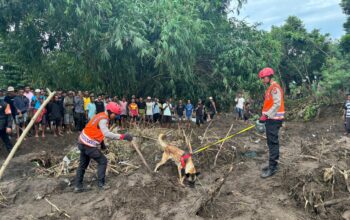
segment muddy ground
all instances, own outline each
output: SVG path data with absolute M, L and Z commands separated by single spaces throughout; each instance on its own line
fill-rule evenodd
M 251 130 L 228 141 L 224 144 L 215 167 L 214 162 L 219 146 L 215 146 L 194 157 L 195 164 L 201 174 L 195 188 L 183 187 L 178 184 L 176 166 L 171 161 L 159 169 L 159 173 L 149 173 L 143 165 L 137 154 L 133 152 L 127 163 L 139 168 L 121 169 L 119 175 L 110 171 L 107 181 L 112 188 L 101 193 L 96 187 L 94 172 L 87 172 L 84 182 L 92 187 L 90 191 L 78 194 L 73 193 L 73 187 L 69 183 L 74 182 L 74 172 L 56 177 L 37 174 L 37 166 L 31 160 L 44 152 L 56 158 L 62 158 L 76 142 L 77 134 L 55 139 L 48 133 L 46 140 L 31 138 L 27 139 L 10 164 L 0 185 L 4 198 L 0 197 L 0 219 L 64 219 L 68 216 L 72 219 L 265 219 L 343 219 L 342 215 L 350 209 L 349 194 L 344 176 L 341 172 L 350 170 L 350 138 L 344 135 L 342 122 L 340 116 L 332 119 L 321 119 L 311 122 L 287 122 L 281 132 L 281 156 L 279 173 L 268 179 L 260 179 L 261 168 L 267 163 L 267 153 L 266 140 Z M 204 136 L 207 125 L 194 129 L 191 136 L 191 143 L 195 148 L 224 137 L 233 123 L 232 134 L 248 126 L 242 122 L 233 121 L 233 115 L 222 115 L 210 125 Z M 139 137 L 138 142 L 148 163 L 153 168 L 162 156 L 156 141 Z M 184 137 L 175 130 L 169 134 L 169 141 L 184 147 Z M 165 130 L 149 129 L 142 135 L 154 137 Z M 4 151 L 2 147 L 0 162 L 4 161 Z M 59 210 L 55 209 L 49 202 L 53 203 Z M 140 137 L 140 131 L 135 131 Z M 186 134 L 191 135 L 190 129 Z M 329 201 L 336 202 L 329 205 Z M 130 147 L 127 143 L 124 147 Z M 338 201 L 333 199 L 343 199 Z

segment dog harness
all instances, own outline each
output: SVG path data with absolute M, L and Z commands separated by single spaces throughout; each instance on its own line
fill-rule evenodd
M 190 153 L 185 153 L 180 159 L 183 170 L 185 168 L 187 159 L 191 157 L 193 155 Z

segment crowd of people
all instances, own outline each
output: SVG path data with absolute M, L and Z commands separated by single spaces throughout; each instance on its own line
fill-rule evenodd
M 141 97 L 132 96 L 128 98 L 124 96 L 120 100 L 118 96 L 111 97 L 101 94 L 95 96 L 94 93 L 86 91 L 64 91 L 58 90 L 55 95 L 38 117 L 35 122 L 33 131 L 36 138 L 40 137 L 45 138 L 45 132 L 50 129 L 55 137 L 62 136 L 66 133 L 71 134 L 74 130 L 81 131 L 87 123 L 93 116 L 106 111 L 106 105 L 110 102 L 116 102 L 119 106 L 121 110 L 121 114 L 116 117 L 115 121 L 111 121 L 110 124 L 116 124 L 122 128 L 126 128 L 138 126 L 147 127 L 157 124 L 167 128 L 171 127 L 174 121 L 180 127 L 190 128 L 194 122 L 199 126 L 205 122 L 213 119 L 217 113 L 217 108 L 213 97 L 209 97 L 208 100 L 199 100 L 194 103 L 190 100 L 177 100 L 176 102 L 171 98 L 162 100 L 158 98 L 152 98 L 148 96 L 145 100 Z M 16 128 L 17 139 L 32 117 L 39 109 L 46 99 L 47 95 L 45 89 L 38 89 L 32 90 L 29 86 L 15 90 L 16 89 L 10 85 L 7 90 L 0 90 L 0 101 L 9 104 L 11 111 L 11 115 Z M 238 108 L 244 104 L 244 99 L 240 97 L 237 104 L 237 118 L 244 118 L 243 109 Z

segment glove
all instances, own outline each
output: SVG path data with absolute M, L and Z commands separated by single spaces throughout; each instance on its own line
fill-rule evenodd
M 125 140 L 131 142 L 133 139 L 132 135 L 131 135 L 127 133 L 123 134 L 120 136 L 121 141 L 122 140 Z
M 265 123 L 268 118 L 266 115 L 262 115 L 259 120 L 260 123 Z

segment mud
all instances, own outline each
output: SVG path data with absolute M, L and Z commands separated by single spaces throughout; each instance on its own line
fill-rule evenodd
M 261 168 L 266 165 L 268 154 L 265 139 L 251 131 L 233 138 L 224 144 L 215 167 L 214 162 L 219 146 L 214 147 L 194 157 L 194 163 L 201 174 L 195 188 L 179 186 L 176 166 L 171 161 L 160 168 L 159 173 L 149 173 L 133 150 L 130 158 L 121 158 L 131 164 L 140 167 L 129 172 L 109 173 L 107 181 L 112 188 L 103 192 L 97 190 L 95 172 L 86 172 L 85 183 L 92 190 L 79 194 L 73 194 L 74 173 L 63 175 L 57 178 L 38 175 L 35 171 L 36 167 L 30 159 L 36 157 L 44 151 L 56 157 L 63 157 L 75 143 L 77 135 L 73 135 L 62 138 L 53 138 L 49 133 L 45 141 L 39 141 L 30 136 L 13 160 L 0 184 L 1 191 L 6 199 L 0 197 L 0 219 L 65 219 L 67 214 L 73 219 L 275 219 L 342 219 L 342 214 L 350 208 L 350 201 L 345 201 L 325 207 L 316 205 L 330 200 L 349 197 L 344 176 L 339 171 L 350 170 L 350 160 L 349 137 L 344 136 L 342 123 L 340 117 L 327 120 L 320 120 L 306 123 L 298 122 L 287 122 L 281 132 L 281 155 L 279 172 L 271 178 L 265 180 L 260 178 Z M 207 125 L 185 132 L 189 136 L 192 132 L 191 141 L 194 149 L 225 136 L 233 122 L 234 126 L 232 133 L 239 131 L 249 125 L 234 120 L 232 115 L 221 115 L 210 127 L 204 136 Z M 152 169 L 160 159 L 161 154 L 156 142 L 150 139 L 139 137 L 138 142 L 145 157 Z M 169 135 L 169 140 L 185 149 L 183 135 L 175 130 Z M 334 166 L 335 172 L 330 181 L 324 181 L 324 171 Z M 143 133 L 134 132 L 154 139 L 160 131 L 154 129 Z M 47 200 L 56 205 L 60 211 L 52 207 Z M 0 163 L 5 159 L 2 155 Z

